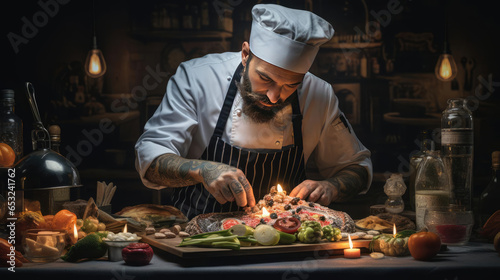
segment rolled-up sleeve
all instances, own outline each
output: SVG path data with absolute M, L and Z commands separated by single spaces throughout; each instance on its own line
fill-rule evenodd
M 143 133 L 138 140 L 135 146 L 136 156 L 136 168 L 144 185 L 149 188 L 160 189 L 166 187 L 151 182 L 144 178 L 145 173 L 154 159 L 163 154 L 170 153 L 185 156 L 192 140 L 192 132 L 198 126 L 198 122 L 196 112 L 196 103 L 191 93 L 191 81 L 183 64 L 177 69 L 175 76 L 171 77 L 167 85 L 166 93 L 156 111 L 146 124 Z

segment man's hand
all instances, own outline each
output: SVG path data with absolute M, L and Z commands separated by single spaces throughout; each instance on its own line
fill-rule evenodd
M 338 191 L 336 187 L 331 183 L 327 181 L 321 181 L 305 180 L 293 189 L 290 194 L 291 197 L 298 197 L 302 199 L 307 199 L 307 201 L 315 202 L 325 206 L 328 206 L 338 195 Z
M 203 178 L 204 187 L 212 194 L 219 203 L 223 204 L 229 201 L 229 202 L 236 201 L 237 205 L 241 207 L 247 206 L 252 207 L 255 205 L 255 199 L 252 188 L 245 175 L 242 171 L 234 167 L 224 164 L 211 162 L 206 164 L 205 167 L 200 170 L 200 174 Z
M 291 191 L 290 196 L 294 197 L 295 196 L 312 202 L 316 202 L 322 205 L 328 206 L 332 202 L 339 202 L 346 201 L 352 198 L 365 188 L 368 183 L 369 175 L 365 167 L 354 164 L 348 166 L 341 170 L 333 177 L 323 181 L 305 180 Z
M 237 205 L 241 207 L 247 206 L 252 207 L 255 205 L 255 199 L 252 188 L 246 177 L 242 171 L 234 167 L 222 163 L 200 160 L 196 160 L 186 159 L 173 154 L 164 154 L 154 160 L 146 172 L 145 177 L 150 181 L 164 186 L 173 187 L 183 187 L 193 185 L 199 183 L 203 183 L 204 187 L 212 194 L 219 203 L 223 204 L 229 201 L 236 201 Z

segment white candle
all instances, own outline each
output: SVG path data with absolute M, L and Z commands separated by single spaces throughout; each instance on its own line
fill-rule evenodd
M 351 239 L 349 234 L 348 236 L 349 240 L 349 244 L 350 248 L 348 249 L 344 249 L 344 257 L 347 258 L 360 258 L 360 249 L 358 248 L 353 248 L 353 244 Z

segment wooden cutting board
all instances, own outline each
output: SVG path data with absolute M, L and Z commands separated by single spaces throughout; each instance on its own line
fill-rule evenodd
M 343 254 L 342 249 L 350 248 L 349 247 L 348 241 L 324 242 L 313 244 L 296 243 L 289 245 L 259 246 L 243 247 L 239 250 L 224 249 L 218 248 L 184 247 L 178 247 L 182 239 L 178 236 L 170 239 L 155 239 L 153 235 L 146 235 L 143 233 L 138 233 L 142 238 L 141 242 L 145 242 L 157 248 L 182 258 L 195 258 L 212 257 L 235 256 L 248 255 L 271 254 L 300 252 L 329 251 L 330 255 L 339 254 Z M 353 240 L 353 248 L 369 248 L 370 240 Z

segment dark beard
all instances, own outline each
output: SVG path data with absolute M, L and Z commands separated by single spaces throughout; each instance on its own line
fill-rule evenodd
M 250 81 L 248 77 L 248 72 L 244 71 L 243 75 L 243 79 L 241 83 L 237 82 L 237 85 L 241 93 L 243 101 L 243 105 L 242 107 L 243 113 L 256 123 L 266 123 L 271 121 L 276 115 L 279 112 L 291 103 L 291 97 L 284 101 L 280 99 L 275 103 L 272 103 L 266 95 L 261 94 L 253 92 Z M 272 105 L 272 107 L 267 107 L 260 104 L 260 102 L 267 104 Z

